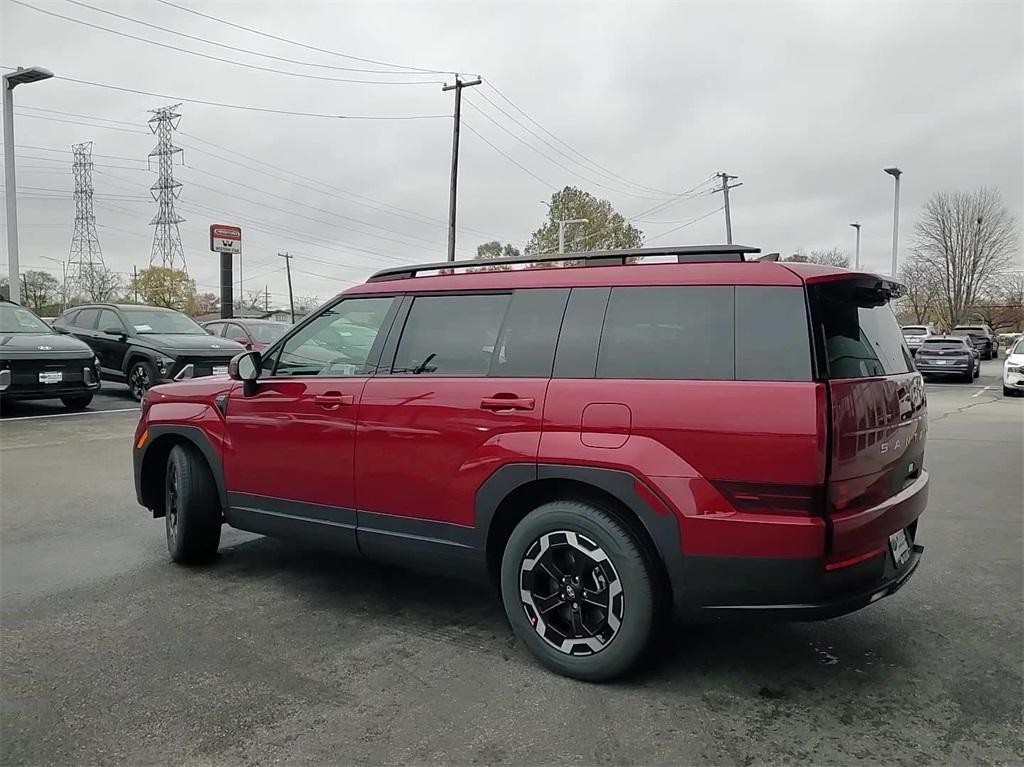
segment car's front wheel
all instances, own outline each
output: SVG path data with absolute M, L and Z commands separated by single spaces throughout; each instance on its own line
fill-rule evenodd
M 603 681 L 629 670 L 648 646 L 656 621 L 656 576 L 635 535 L 612 514 L 596 505 L 567 500 L 547 503 L 530 512 L 514 529 L 504 549 L 501 572 L 501 592 L 506 613 L 516 635 L 544 665 L 564 675 L 587 681 Z
M 164 499 L 165 525 L 168 550 L 173 561 L 184 564 L 196 564 L 210 561 L 217 553 L 221 531 L 221 512 L 218 492 L 210 470 L 203 457 L 195 447 L 180 444 L 173 447 L 168 456 L 165 476 Z
M 91 402 L 93 398 L 93 393 L 76 395 L 67 395 L 60 398 L 64 406 L 71 410 L 80 410 L 86 408 Z
M 152 364 L 147 361 L 141 360 L 132 364 L 128 374 L 127 382 L 131 396 L 137 401 L 141 401 L 145 395 L 146 391 L 153 385 L 156 378 L 156 374 Z

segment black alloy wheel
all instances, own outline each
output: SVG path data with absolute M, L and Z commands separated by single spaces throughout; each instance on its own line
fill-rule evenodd
M 141 402 L 147 391 L 152 386 L 155 379 L 155 374 L 150 363 L 144 361 L 140 361 L 133 364 L 129 372 L 128 379 L 129 390 L 132 397 L 137 401 Z

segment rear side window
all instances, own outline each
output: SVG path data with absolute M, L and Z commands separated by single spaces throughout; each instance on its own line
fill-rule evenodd
M 686 286 L 682 287 L 625 287 L 612 289 L 600 342 L 597 369 L 598 378 L 729 380 L 735 378 L 734 332 L 734 288 L 730 286 Z
M 72 326 L 85 329 L 96 329 L 99 313 L 99 309 L 84 309 L 78 312 Z
M 900 374 L 913 370 L 912 358 L 906 348 L 901 330 L 888 303 L 889 295 L 887 291 L 856 281 L 846 281 L 835 283 L 811 286 L 813 318 L 823 345 L 827 377 L 834 379 L 864 378 Z
M 735 376 L 737 380 L 760 381 L 808 381 L 812 376 L 808 320 L 805 292 L 799 287 L 765 286 L 737 286 L 735 290 Z
M 515 291 L 491 361 L 490 375 L 504 377 L 551 377 L 556 344 L 569 293 L 569 289 L 532 289 Z
M 507 294 L 418 296 L 413 301 L 400 339 L 392 372 L 398 374 L 453 376 L 482 376 L 488 373 L 511 296 Z

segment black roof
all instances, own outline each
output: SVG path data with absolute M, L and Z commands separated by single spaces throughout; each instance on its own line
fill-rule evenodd
M 509 258 L 483 259 L 432 263 L 394 267 L 378 271 L 369 278 L 368 282 L 412 278 L 419 272 L 492 266 L 506 264 L 523 264 L 559 261 L 583 261 L 607 265 L 624 265 L 627 258 L 675 256 L 680 263 L 736 261 L 743 262 L 746 254 L 760 253 L 760 248 L 750 246 L 727 244 L 707 245 L 625 249 L 572 253 L 528 254 Z

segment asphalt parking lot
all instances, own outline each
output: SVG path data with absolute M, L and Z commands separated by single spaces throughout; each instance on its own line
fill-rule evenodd
M 918 533 L 927 550 L 920 570 L 906 589 L 858 613 L 818 624 L 684 624 L 638 674 L 600 687 L 557 677 L 540 669 L 516 643 L 491 590 L 362 562 L 225 528 L 219 561 L 209 568 L 183 569 L 168 563 L 162 526 L 134 503 L 129 447 L 136 416 L 127 393 L 109 386 L 89 413 L 64 417 L 59 407 L 32 404 L 6 410 L 0 428 L 0 628 L 2 632 L 0 755 L 4 764 L 166 764 L 171 765 L 376 764 L 1009 764 L 1024 761 L 1021 734 L 1024 655 L 1022 573 L 1024 399 L 1001 396 L 1000 360 L 983 363 L 983 377 L 973 384 L 928 384 L 930 427 L 926 461 L 932 476 L 930 503 Z

